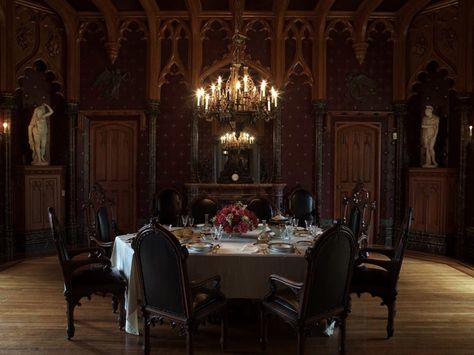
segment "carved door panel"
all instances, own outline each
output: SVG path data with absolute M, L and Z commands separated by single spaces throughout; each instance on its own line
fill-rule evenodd
M 90 126 L 91 147 L 90 156 L 90 187 L 95 183 L 100 183 L 105 192 L 107 197 L 114 201 L 115 205 L 115 214 L 118 226 L 121 232 L 132 232 L 136 230 L 136 181 L 137 123 L 134 121 L 97 121 L 93 120 Z
M 334 215 L 336 219 L 341 218 L 342 201 L 344 196 L 350 196 L 355 186 L 358 182 L 364 182 L 365 188 L 369 191 L 371 200 L 379 201 L 380 158 L 380 125 L 376 123 L 336 123 L 335 130 L 335 144 L 334 167 L 335 174 L 334 187 Z M 378 205 L 371 223 L 369 242 L 372 244 L 374 232 L 378 230 Z

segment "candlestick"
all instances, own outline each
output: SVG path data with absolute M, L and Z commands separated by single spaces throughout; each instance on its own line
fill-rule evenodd
M 472 135 L 473 131 L 472 133 L 473 129 L 473 127 L 471 124 L 469 127 L 469 135 L 472 139 Z

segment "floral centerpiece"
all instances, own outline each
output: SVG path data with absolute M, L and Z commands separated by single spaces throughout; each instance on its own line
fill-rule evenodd
M 214 225 L 223 227 L 224 232 L 229 233 L 245 233 L 253 229 L 257 226 L 257 219 L 256 214 L 246 208 L 247 207 L 240 202 L 234 204 L 230 204 L 225 206 L 219 211 L 214 219 Z

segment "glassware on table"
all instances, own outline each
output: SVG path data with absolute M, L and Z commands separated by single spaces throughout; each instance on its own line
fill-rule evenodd
M 194 217 L 190 216 L 188 216 L 188 225 L 189 227 L 193 227 L 194 223 Z
M 209 214 L 206 214 L 204 215 L 205 219 L 204 226 L 207 227 L 209 226 Z
M 182 226 L 185 227 L 186 227 L 188 223 L 188 217 L 187 215 L 183 215 L 181 216 Z
M 305 220 L 305 224 L 306 230 L 309 230 L 312 225 L 313 221 L 313 220 L 312 216 L 310 216 L 306 219 Z
M 223 229 L 222 225 L 218 225 L 218 226 L 213 227 L 211 231 L 212 233 L 213 239 L 216 241 L 220 241 L 222 239 L 223 233 Z

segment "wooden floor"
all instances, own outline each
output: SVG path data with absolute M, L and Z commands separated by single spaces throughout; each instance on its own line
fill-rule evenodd
M 395 333 L 393 339 L 385 340 L 386 308 L 379 305 L 379 301 L 368 296 L 353 299 L 352 312 L 348 320 L 347 349 L 350 354 L 474 354 L 474 278 L 460 268 L 426 259 L 407 257 L 404 262 L 399 284 L 398 312 L 395 322 Z M 73 341 L 66 340 L 65 326 L 66 322 L 62 279 L 59 267 L 54 256 L 22 261 L 0 272 L 0 354 L 141 354 L 142 337 L 127 334 L 117 328 L 116 315 L 111 313 L 110 299 L 96 296 L 90 301 L 84 299 L 83 306 L 76 310 L 76 333 Z M 230 354 L 258 353 L 258 320 L 251 318 L 244 322 L 241 317 L 230 321 L 228 338 Z M 184 339 L 167 326 L 152 328 L 152 353 L 163 354 L 184 354 Z M 275 321 L 270 323 L 270 334 L 268 354 L 293 354 L 295 347 L 295 338 L 292 332 L 285 324 Z M 200 354 L 219 354 L 218 327 L 208 324 L 202 328 L 195 338 L 195 353 Z M 329 338 L 319 335 L 309 338 L 306 345 L 307 353 L 337 354 L 337 333 Z

